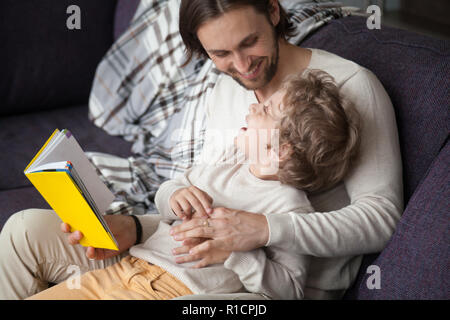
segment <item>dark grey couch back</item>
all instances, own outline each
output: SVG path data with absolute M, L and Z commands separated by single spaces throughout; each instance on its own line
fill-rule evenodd
M 13 114 L 35 111 L 84 103 L 88 101 L 89 94 L 97 65 L 113 42 L 113 28 L 116 0 L 38 0 L 1 0 L 0 5 L 0 41 L 1 45 L 0 56 L 0 115 Z M 80 9 L 81 30 L 69 30 L 66 25 L 66 21 L 71 15 L 66 12 L 69 5 L 77 5 Z

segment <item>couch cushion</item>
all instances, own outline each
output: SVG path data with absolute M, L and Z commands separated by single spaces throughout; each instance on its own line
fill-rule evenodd
M 14 213 L 27 209 L 31 208 L 50 209 L 50 207 L 44 199 L 40 194 L 32 185 L 28 187 L 8 190 L 0 190 L 0 202 L 2 205 L 0 212 L 0 231 L 6 222 L 9 217 Z
M 0 68 L 1 72 L 0 81 L 0 115 L 13 114 L 78 104 L 87 103 L 96 68 L 100 60 L 113 42 L 113 25 L 116 0 L 40 0 L 38 6 L 34 0 L 1 0 L 0 5 L 0 42 L 2 46 L 0 53 Z M 70 15 L 65 12 L 70 5 L 78 5 L 81 12 L 81 30 L 69 30 L 65 24 Z
M 116 9 L 115 13 L 114 28 L 114 39 L 117 40 L 128 27 L 131 21 L 140 2 L 140 0 L 118 0 Z
M 399 132 L 403 162 L 404 178 L 405 204 L 412 194 L 441 147 L 450 131 L 449 111 L 450 61 L 450 41 L 439 40 L 409 32 L 384 26 L 379 30 L 369 30 L 366 25 L 366 19 L 358 17 L 349 17 L 341 19 L 334 20 L 309 37 L 302 43 L 302 47 L 314 47 L 329 51 L 356 62 L 374 72 L 383 84 L 393 103 L 396 114 Z
M 30 183 L 23 173 L 26 166 L 56 128 L 62 129 L 66 128 L 72 131 L 84 151 L 96 151 L 108 153 L 123 157 L 130 156 L 131 144 L 118 137 L 111 136 L 101 129 L 93 125 L 88 119 L 88 109 L 87 105 L 64 108 L 13 116 L 0 117 L 0 151 L 0 165 L 2 168 L 2 173 L 0 181 L 0 190 L 19 188 L 29 186 Z
M 358 281 L 359 292 L 358 299 L 450 299 L 450 280 L 448 273 L 450 258 L 449 244 L 450 240 L 450 214 L 449 210 L 450 188 L 450 174 L 448 167 L 450 160 L 450 143 L 447 143 L 433 163 L 425 178 L 412 196 L 393 237 L 387 246 L 379 256 L 372 264 L 380 267 L 380 289 L 368 289 L 367 282 L 372 273 L 364 274 Z

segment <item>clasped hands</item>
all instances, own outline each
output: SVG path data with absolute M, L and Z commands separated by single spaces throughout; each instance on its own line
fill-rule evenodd
M 178 241 L 182 241 L 182 245 L 172 250 L 173 255 L 184 255 L 175 258 L 175 262 L 180 263 L 198 261 L 193 268 L 199 268 L 218 263 L 223 263 L 230 255 L 231 251 L 223 249 L 223 243 L 219 239 L 222 232 L 224 237 L 227 232 L 224 228 L 225 220 L 231 218 L 238 211 L 225 208 L 212 208 L 213 199 L 204 191 L 194 186 L 190 186 L 178 190 L 174 192 L 169 201 L 170 206 L 172 210 L 177 216 L 183 220 L 183 223 L 172 228 L 170 232 L 174 239 Z
M 269 236 L 269 229 L 265 215 L 221 207 L 212 208 L 213 199 L 205 192 L 194 186 L 180 189 L 173 193 L 169 201 L 171 207 L 175 214 L 184 220 L 182 224 L 172 227 L 170 232 L 174 239 L 182 242 L 182 246 L 172 250 L 174 255 L 187 254 L 176 258 L 176 263 L 182 263 L 194 261 L 199 261 L 193 268 L 199 268 L 218 263 L 223 263 L 233 251 L 249 251 L 263 246 L 267 243 Z

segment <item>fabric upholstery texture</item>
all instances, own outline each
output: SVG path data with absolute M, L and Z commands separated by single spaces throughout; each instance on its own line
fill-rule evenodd
M 364 269 L 358 283 L 358 299 L 450 299 L 450 280 L 448 274 L 450 263 L 450 210 L 450 183 L 450 173 L 449 169 L 450 157 L 450 143 L 447 143 L 433 163 L 425 178 L 420 184 L 412 197 L 392 238 L 387 246 L 372 264 L 380 267 L 380 289 L 368 289 L 367 282 L 373 273 L 366 273 Z
M 132 19 L 139 4 L 140 0 L 118 0 L 115 12 L 114 25 L 114 38 L 116 41 L 128 27 Z
M 0 115 L 14 114 L 54 108 L 64 108 L 69 105 L 87 103 L 97 64 L 113 42 L 113 23 L 116 0 L 60 0 L 56 1 L 48 0 L 40 0 L 38 4 L 32 0 L 2 0 L 0 4 L 0 41 L 2 45 L 0 52 Z M 69 30 L 66 23 L 72 13 L 66 13 L 67 8 L 72 5 L 77 5 L 80 9 L 81 30 Z

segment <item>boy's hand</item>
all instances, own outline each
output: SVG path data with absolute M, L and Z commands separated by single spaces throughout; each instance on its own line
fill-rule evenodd
M 194 186 L 184 188 L 180 189 L 174 192 L 169 201 L 170 206 L 173 211 L 179 218 L 184 219 L 189 219 L 194 211 L 202 217 L 208 217 L 212 212 L 212 207 L 213 199 L 205 192 L 198 188 Z

